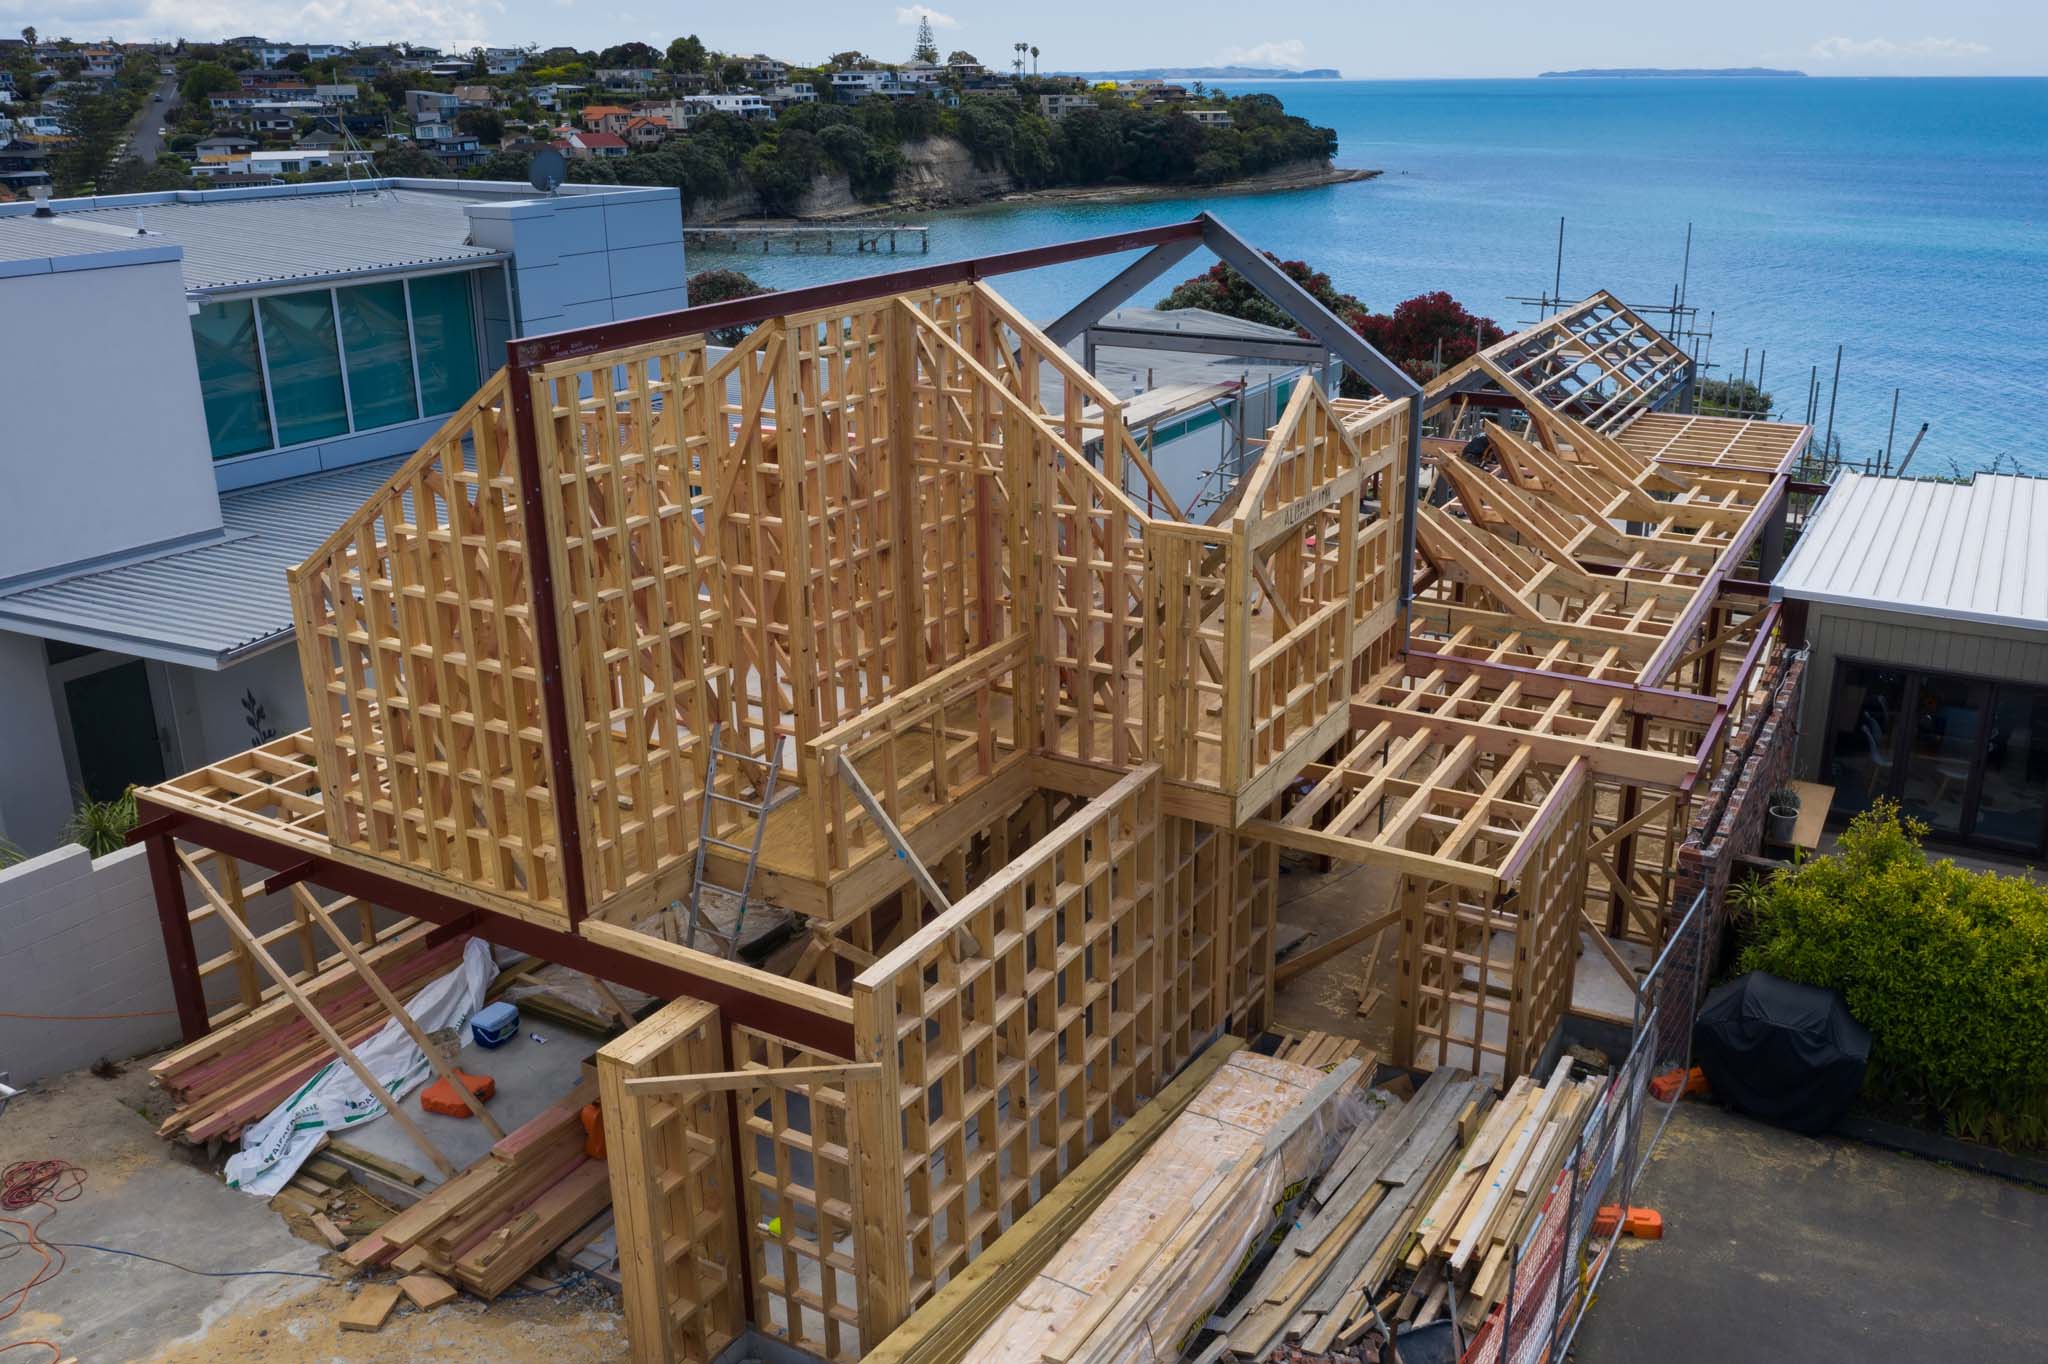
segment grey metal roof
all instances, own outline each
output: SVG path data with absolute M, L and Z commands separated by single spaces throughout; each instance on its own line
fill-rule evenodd
M 302 560 L 370 497 L 404 460 L 400 457 L 221 495 L 224 537 L 156 556 L 85 571 L 0 595 L 0 629 L 213 670 L 292 639 L 294 627 L 284 572 Z
M 1978 474 L 1968 485 L 1847 473 L 1840 474 L 1773 583 L 1772 596 L 2023 628 L 2048 629 L 2048 478 Z
M 486 196 L 386 188 L 373 193 L 259 196 L 228 198 L 193 195 L 190 200 L 62 210 L 47 216 L 0 215 L 0 260 L 25 260 L 169 245 L 181 246 L 186 289 L 201 292 L 496 258 L 503 253 L 469 243 L 471 228 L 463 207 Z

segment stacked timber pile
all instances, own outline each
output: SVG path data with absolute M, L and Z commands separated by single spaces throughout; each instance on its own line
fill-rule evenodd
M 1277 1349 L 1297 1344 L 1310 1357 L 1359 1342 L 1375 1325 L 1376 1302 L 1421 1221 L 1457 1163 L 1460 1134 L 1488 1101 L 1488 1083 L 1451 1068 L 1436 1070 L 1405 1105 L 1389 1096 L 1378 1120 L 1353 1132 L 1316 1184 L 1277 1251 L 1221 1323 L 1224 1338 L 1207 1352 L 1210 1357 L 1266 1358 Z
M 1291 1039 L 1278 1048 L 1275 1054 L 1278 1058 L 1318 1069 L 1327 1070 L 1348 1059 L 1360 1058 L 1363 1078 L 1370 1082 L 1377 1064 L 1377 1052 L 1358 1040 L 1313 1031 Z
M 238 1140 L 245 1128 L 269 1114 L 319 1070 L 335 1061 L 335 1055 L 290 999 L 279 997 L 153 1064 L 150 1074 L 177 1106 L 157 1133 L 196 1144 Z M 461 936 L 430 946 L 431 925 L 420 925 L 362 954 L 386 985 L 402 999 L 460 963 L 467 939 Z M 345 961 L 300 986 L 304 994 L 350 1047 L 359 1046 L 391 1019 L 354 967 Z
M 1136 1364 L 1177 1359 L 1182 1344 L 1222 1293 L 1250 1251 L 1269 1234 L 1288 1190 L 1320 1168 L 1350 1122 L 1364 1067 L 1354 1058 L 1326 1074 L 1278 1059 L 1238 1052 L 1227 1061 L 1078 1228 L 961 1356 L 978 1364 Z
M 342 1259 L 358 1270 L 389 1265 L 411 1274 L 432 1272 L 488 1299 L 504 1292 L 611 1203 L 605 1160 L 587 1155 L 581 1108 L 597 1099 L 596 1080 L 587 1080 L 565 1098 L 501 1139 L 484 1157 L 343 1253 Z
M 1464 1333 L 1474 1332 L 1506 1294 L 1512 1246 L 1524 1244 L 1595 1107 L 1605 1082 L 1599 1078 L 1571 1080 L 1572 1057 L 1560 1059 L 1547 1084 L 1537 1085 L 1527 1076 L 1518 1079 L 1480 1125 L 1417 1229 L 1417 1239 L 1407 1252 L 1405 1265 L 1416 1274 L 1391 1316 L 1396 1320 L 1426 1325 L 1455 1306 Z

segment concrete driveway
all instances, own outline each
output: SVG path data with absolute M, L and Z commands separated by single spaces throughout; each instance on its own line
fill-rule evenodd
M 1925 1359 L 2048 1360 L 2048 1317 L 2040 1309 L 2041 1286 L 2048 1283 L 2048 1192 L 1843 1140 L 1804 1138 L 1695 1102 L 1681 1105 L 1638 1186 L 1637 1202 L 1661 1212 L 1666 1228 L 1661 1243 L 1623 1243 L 1572 1352 L 1584 1364 L 1725 1364 L 1729 1361 L 1799 1361 L 1803 1364 Z

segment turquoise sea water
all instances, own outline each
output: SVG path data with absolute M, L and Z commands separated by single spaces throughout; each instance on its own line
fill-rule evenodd
M 1884 445 L 1893 387 L 1900 387 L 1897 454 L 1924 420 L 1933 424 L 1913 467 L 1932 474 L 1991 462 L 2048 475 L 2048 439 L 2039 434 L 2048 339 L 2048 79 L 1586 81 L 1582 80 L 1227 83 L 1228 90 L 1272 89 L 1293 112 L 1338 130 L 1341 164 L 1384 170 L 1372 181 L 1308 191 L 1105 205 L 997 205 L 932 216 L 932 260 L 978 255 L 1186 217 L 1205 206 L 1264 249 L 1310 261 L 1376 309 L 1439 287 L 1512 328 L 1534 314 L 1504 300 L 1551 287 L 1560 214 L 1566 219 L 1562 292 L 1572 298 L 1606 286 L 1633 304 L 1668 303 L 1681 271 L 1687 222 L 1694 224 L 1688 300 L 1714 313 L 1713 372 L 1766 351 L 1764 384 L 1793 419 L 1803 416 L 1810 366 L 1821 366 L 1823 427 L 1836 343 L 1846 346 L 1835 428 L 1852 459 Z M 696 250 L 691 269 L 736 263 L 769 285 L 788 286 L 919 263 L 920 257 L 732 256 Z M 1033 317 L 1050 318 L 1124 263 L 1120 258 L 1008 277 L 998 285 Z

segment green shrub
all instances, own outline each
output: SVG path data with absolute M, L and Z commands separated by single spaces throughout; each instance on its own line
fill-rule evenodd
M 79 801 L 65 827 L 65 838 L 82 846 L 96 859 L 121 850 L 126 844 L 127 835 L 137 823 L 135 788 L 130 786 L 117 798 L 106 801 L 95 801 L 80 791 Z
M 1927 827 L 1899 817 L 1897 806 L 1883 801 L 1851 822 L 1834 853 L 1775 873 L 1754 895 L 1754 936 L 1738 966 L 1841 991 L 1853 1016 L 1873 1034 L 1872 1066 L 1866 1090 L 1874 1099 L 1931 1110 L 1956 1134 L 2022 1148 L 2048 1145 L 2048 889 L 2025 878 L 1972 871 L 1928 858 L 1919 845 Z

